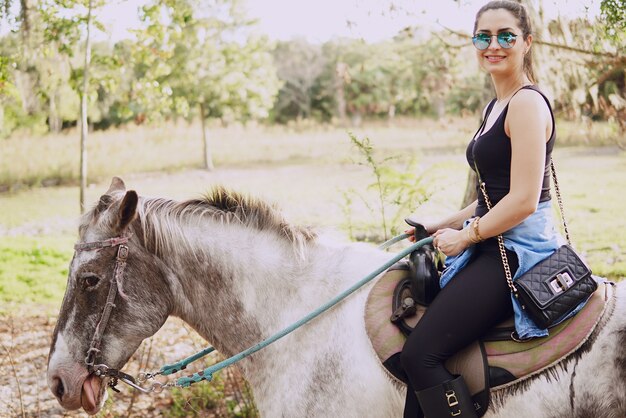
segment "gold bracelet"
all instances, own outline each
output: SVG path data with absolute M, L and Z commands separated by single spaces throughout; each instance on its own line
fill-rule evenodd
M 472 229 L 471 225 L 469 225 L 465 228 L 467 232 L 467 237 L 471 244 L 475 244 L 478 242 L 472 235 Z
M 484 241 L 484 238 L 482 238 L 479 232 L 479 223 L 480 217 L 476 217 L 472 223 L 472 227 L 475 238 L 479 241 L 478 242 Z
M 467 236 L 467 237 L 470 242 L 470 243 L 475 244 L 481 241 L 475 236 L 472 224 L 470 224 L 465 228 Z

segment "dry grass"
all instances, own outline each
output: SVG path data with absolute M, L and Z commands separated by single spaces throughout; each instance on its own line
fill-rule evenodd
M 128 186 L 143 195 L 155 195 L 181 199 L 197 197 L 213 185 L 220 184 L 278 203 L 289 220 L 296 223 L 345 229 L 346 207 L 342 194 L 351 189 L 368 198 L 374 199 L 367 187 L 373 180 L 368 168 L 354 164 L 357 159 L 345 129 L 333 127 L 238 127 L 212 129 L 218 171 L 212 172 L 184 169 L 201 165 L 201 145 L 197 126 L 138 127 L 94 134 L 90 137 L 91 181 L 94 185 L 87 190 L 87 200 L 91 205 L 106 188 L 111 175 L 122 175 Z M 20 312 L 19 321 L 26 329 L 13 339 L 13 333 L 0 314 L 0 336 L 6 349 L 0 349 L 0 416 L 19 416 L 23 407 L 27 416 L 78 416 L 82 414 L 63 412 L 41 382 L 36 371 L 43 369 L 53 323 L 46 314 L 49 310 L 58 311 L 65 283 L 78 214 L 78 192 L 76 187 L 61 186 L 0 194 L 0 311 Z M 562 147 L 563 143 L 576 142 L 582 128 L 575 124 L 559 123 L 559 144 L 555 157 L 575 247 L 589 260 L 595 273 L 615 279 L 626 277 L 626 221 L 622 214 L 626 201 L 622 188 L 626 182 L 626 153 L 615 147 Z M 368 135 L 379 157 L 398 155 L 417 158 L 420 170 L 428 171 L 436 190 L 430 202 L 418 210 L 422 216 L 438 217 L 457 209 L 463 193 L 468 168 L 464 160 L 464 148 L 476 125 L 475 119 L 455 119 L 448 121 L 400 121 L 394 128 L 383 124 L 371 124 L 352 131 L 359 137 Z M 71 173 L 59 181 L 75 183 L 74 167 L 78 166 L 78 135 L 72 134 L 35 139 L 17 138 L 0 142 L 0 184 L 41 184 L 55 171 Z M 187 332 L 180 323 L 168 321 L 164 330 L 155 337 L 159 349 L 150 355 L 150 346 L 139 352 L 129 367 L 135 373 L 141 366 L 150 368 L 185 356 L 197 349 L 195 340 L 180 353 L 179 334 Z M 168 393 L 159 399 L 135 397 L 127 392 L 118 395 L 100 416 L 162 416 L 164 409 L 174 405 Z M 352 220 L 361 231 L 370 231 L 376 215 L 356 202 L 350 209 Z M 598 124 L 593 127 L 594 141 L 609 140 L 610 124 Z M 31 317 L 39 312 L 40 324 Z M 191 415 L 190 409 L 183 409 L 182 414 Z
M 391 125 L 386 122 L 370 122 L 359 128 L 343 128 L 327 125 L 250 126 L 246 127 L 236 126 L 225 128 L 214 126 L 209 131 L 212 150 L 216 166 L 245 167 L 270 164 L 274 166 L 290 164 L 347 162 L 351 153 L 347 132 L 352 131 L 358 136 L 369 136 L 377 152 L 383 154 L 413 154 L 418 150 L 429 155 L 461 151 L 476 127 L 476 118 L 450 118 L 438 121 L 427 119 L 398 119 Z M 201 168 L 203 164 L 203 149 L 199 124 L 171 123 L 166 125 L 144 126 L 129 126 L 119 129 L 90 133 L 88 140 L 88 169 L 90 182 L 96 182 L 117 175 L 147 172 L 170 172 L 186 169 Z M 0 192 L 34 186 L 46 186 L 77 183 L 79 171 L 79 134 L 75 130 L 63 134 L 40 137 L 17 137 L 0 141 Z M 616 124 L 607 123 L 559 122 L 559 144 L 614 145 L 624 143 L 617 130 Z
M 88 139 L 88 169 L 90 182 L 104 179 L 114 175 L 127 175 L 131 173 L 163 171 L 169 172 L 185 169 L 202 168 L 203 152 L 200 126 L 180 123 L 158 126 L 134 126 L 103 132 L 92 132 Z M 350 154 L 350 143 L 345 129 L 331 126 L 316 126 L 304 128 L 295 126 L 212 127 L 209 132 L 216 166 L 241 167 L 270 164 L 274 166 L 307 162 L 325 163 L 345 160 Z M 76 131 L 41 137 L 18 137 L 0 141 L 0 191 L 15 190 L 22 187 L 76 184 L 79 170 L 79 135 Z M 359 135 L 370 135 L 378 152 L 399 151 L 415 152 L 416 147 L 434 150 L 462 146 L 475 124 L 474 119 L 455 119 L 450 121 L 414 120 L 398 121 L 397 125 L 371 124 L 361 128 L 349 129 Z

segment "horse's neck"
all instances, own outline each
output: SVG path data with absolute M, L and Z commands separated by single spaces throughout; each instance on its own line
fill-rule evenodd
M 231 355 L 258 342 L 300 318 L 355 282 L 390 256 L 371 248 L 352 244 L 327 244 L 317 241 L 308 244 L 301 255 L 289 241 L 273 233 L 253 230 L 235 225 L 209 225 L 205 231 L 195 229 L 190 239 L 195 254 L 193 258 L 186 254 L 171 254 L 172 259 L 167 262 L 175 279 L 174 293 L 175 305 L 173 314 L 180 317 L 224 354 Z

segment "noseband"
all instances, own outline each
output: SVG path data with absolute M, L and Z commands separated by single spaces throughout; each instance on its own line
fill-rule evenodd
M 94 373 L 103 378 L 108 376 L 113 378 L 109 384 L 114 390 L 117 383 L 117 378 L 126 379 L 130 376 L 111 368 L 103 364 L 95 365 L 96 358 L 101 351 L 100 348 L 103 335 L 109 321 L 111 312 L 115 306 L 114 302 L 119 290 L 119 284 L 124 271 L 129 253 L 129 249 L 127 245 L 128 237 L 121 236 L 101 241 L 75 244 L 74 248 L 76 252 L 98 250 L 110 247 L 118 247 L 115 262 L 113 275 L 110 281 L 110 286 L 107 299 L 100 318 L 97 324 L 85 359 L 85 363 L 90 374 Z

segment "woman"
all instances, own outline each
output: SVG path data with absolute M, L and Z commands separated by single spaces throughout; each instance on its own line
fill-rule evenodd
M 409 380 L 404 416 L 433 418 L 454 416 L 475 417 L 486 411 L 476 411 L 462 377 L 452 376 L 444 366 L 445 360 L 475 340 L 494 325 L 515 313 L 517 331 L 521 339 L 546 335 L 547 331 L 539 329 L 521 312 L 511 297 L 499 252 L 496 236 L 503 233 L 511 271 L 517 277 L 537 262 L 551 254 L 559 245 L 551 215 L 549 184 L 549 161 L 555 138 L 553 114 L 547 99 L 534 85 L 531 53 L 532 37 L 529 18 L 523 6 L 512 1 L 492 1 L 481 8 L 476 16 L 473 41 L 480 67 L 491 74 L 497 97 L 485 108 L 483 123 L 467 148 L 467 159 L 473 170 L 477 166 L 493 207 L 489 211 L 480 191 L 477 200 L 457 213 L 439 222 L 425 225 L 434 238 L 434 246 L 447 256 L 446 268 L 441 278 L 442 289 L 404 345 L 401 359 Z

